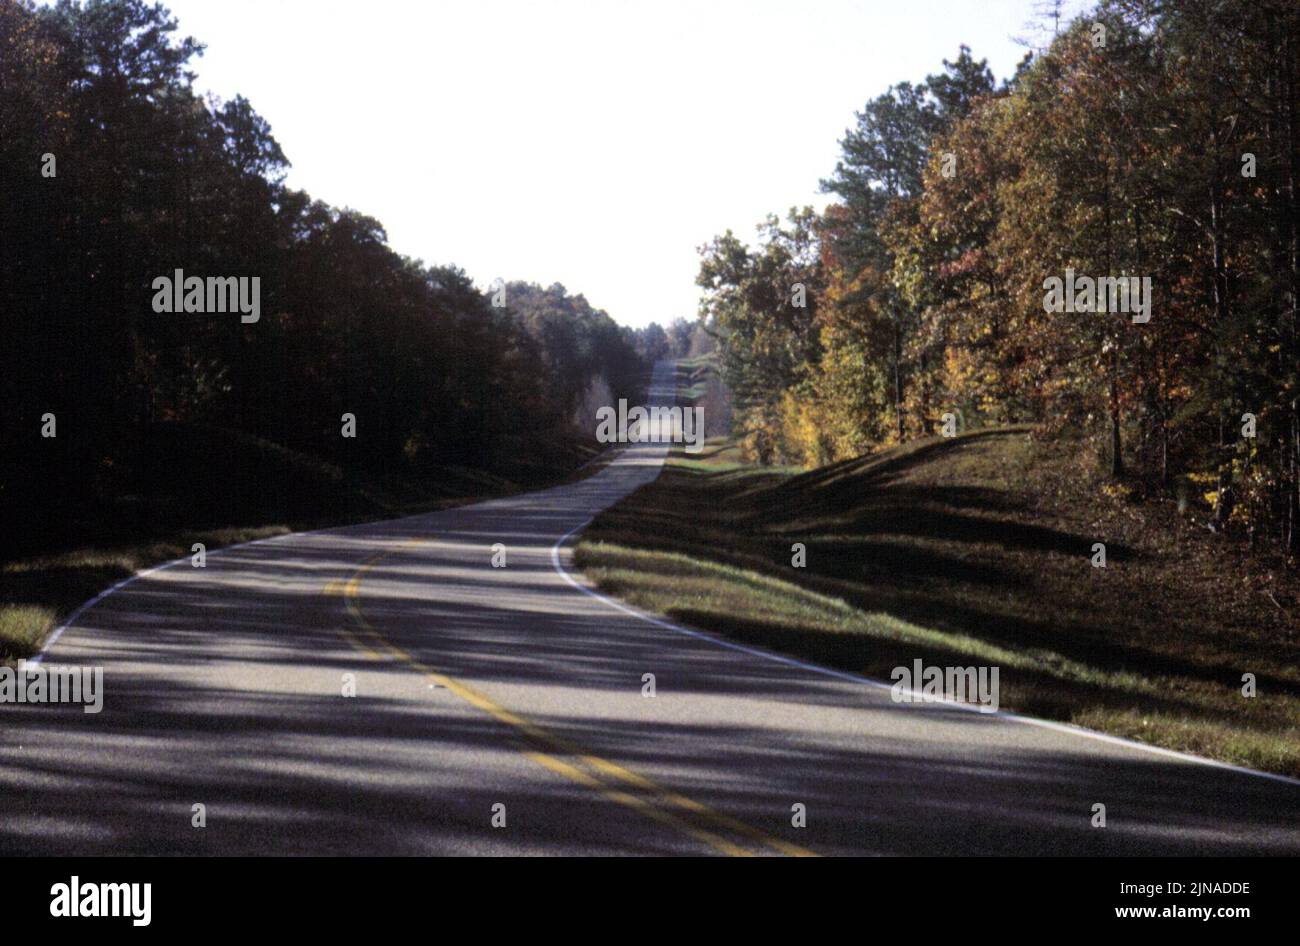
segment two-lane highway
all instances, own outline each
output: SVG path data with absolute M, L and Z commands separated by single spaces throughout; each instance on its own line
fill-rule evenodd
M 203 570 L 183 561 L 142 575 L 80 613 L 44 656 L 48 663 L 104 667 L 104 710 L 88 715 L 78 706 L 0 705 L 0 853 L 771 854 L 1175 854 L 1300 853 L 1300 786 L 1056 727 L 937 705 L 895 704 L 880 686 L 740 648 L 638 615 L 596 596 L 572 570 L 567 539 L 588 519 L 659 474 L 665 446 L 628 446 L 613 462 L 582 482 L 426 515 L 277 538 L 211 553 Z M 660 365 L 651 399 L 671 399 L 671 371 Z M 493 544 L 506 545 L 507 567 L 492 567 Z M 1106 805 L 1106 828 L 1091 825 L 1095 803 Z M 806 828 L 791 823 L 797 805 L 806 809 Z M 655 696 L 644 696 L 644 675 L 654 674 Z

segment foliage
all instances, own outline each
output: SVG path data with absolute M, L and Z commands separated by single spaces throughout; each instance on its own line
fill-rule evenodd
M 52 7 L 0 0 L 0 303 L 7 341 L 0 353 L 0 505 L 15 513 L 47 516 L 131 492 L 147 471 L 143 433 L 155 422 L 199 423 L 239 431 L 353 469 L 387 476 L 459 465 L 490 469 L 505 461 L 521 431 L 547 431 L 568 423 L 576 400 L 597 378 L 628 394 L 641 367 L 633 338 L 564 287 L 511 286 L 503 308 L 453 265 L 430 266 L 394 253 L 379 222 L 355 211 L 330 207 L 283 184 L 288 162 L 266 122 L 245 98 L 205 101 L 193 92 L 189 63 L 204 47 L 182 36 L 165 8 L 138 0 L 65 0 Z M 151 281 L 178 269 L 189 275 L 259 277 L 262 318 L 244 325 L 237 315 L 155 313 Z M 36 436 L 46 412 L 57 417 L 58 438 Z M 357 439 L 339 436 L 343 413 L 357 417 Z M 45 153 L 55 156 L 55 175 L 43 175 Z
M 821 263 L 818 298 L 808 303 L 814 323 L 791 335 L 788 312 L 775 304 L 795 275 L 763 264 L 772 249 L 752 251 L 729 234 L 704 247 L 702 314 L 729 329 L 724 357 L 750 439 L 779 444 L 765 456 L 812 464 L 933 432 L 942 413 L 960 413 L 967 426 L 1024 420 L 1091 439 L 1110 475 L 1144 489 L 1174 489 L 1183 476 L 1212 472 L 1215 528 L 1236 522 L 1300 552 L 1300 242 L 1296 182 L 1300 174 L 1300 61 L 1300 6 L 1280 0 L 1244 5 L 1206 0 L 1105 0 L 1067 25 L 1001 87 L 967 49 L 920 84 L 902 82 L 868 103 L 841 143 L 842 157 L 822 187 L 836 199 L 817 219 L 804 221 Z M 1149 277 L 1153 294 L 1150 321 L 1134 321 L 1127 312 L 1047 312 L 1044 281 L 1068 270 L 1093 277 Z M 1257 418 L 1255 439 L 1240 434 L 1247 412 Z

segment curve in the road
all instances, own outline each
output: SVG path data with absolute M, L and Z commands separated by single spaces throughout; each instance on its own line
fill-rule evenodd
M 205 570 L 169 563 L 121 583 L 79 609 L 47 647 L 47 662 L 105 667 L 105 710 L 92 716 L 73 706 L 0 706 L 0 851 L 30 853 L 696 854 L 700 853 L 947 854 L 1300 854 L 1300 795 L 1294 783 L 1039 720 L 936 704 L 897 704 L 873 682 L 713 637 L 612 601 L 569 572 L 568 540 L 590 518 L 658 475 L 666 448 L 631 446 L 584 481 L 414 517 L 277 537 L 212 552 Z M 490 567 L 491 545 L 509 547 L 508 568 Z M 670 375 L 661 368 L 652 396 L 671 398 Z M 1093 805 L 1106 804 L 1107 828 L 1092 827 Z M 657 675 L 656 697 L 641 694 L 645 673 Z M 357 695 L 343 696 L 339 681 L 351 678 Z M 195 827 L 197 805 L 205 805 L 206 827 Z M 797 805 L 806 811 L 806 827 L 792 822 Z

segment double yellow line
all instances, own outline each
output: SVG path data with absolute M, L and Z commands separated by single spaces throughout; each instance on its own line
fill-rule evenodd
M 387 639 L 366 618 L 361 607 L 361 586 L 367 574 L 386 557 L 429 543 L 428 539 L 411 540 L 369 558 L 346 582 L 332 581 L 325 586 L 324 594 L 341 594 L 358 633 L 340 627 L 340 633 L 353 646 L 378 660 L 390 656 L 414 669 L 459 698 L 511 728 L 521 739 L 520 751 L 531 760 L 568 779 L 729 856 L 752 856 L 755 852 L 726 837 L 738 835 L 765 853 L 764 848 L 789 856 L 817 856 L 812 851 L 771 836 L 747 824 L 686 797 L 620 765 L 593 754 L 509 710 L 477 690 L 426 665 Z

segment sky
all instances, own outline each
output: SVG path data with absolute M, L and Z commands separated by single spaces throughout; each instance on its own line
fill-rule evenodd
M 1026 52 L 1016 39 L 1035 35 L 1037 0 L 477 0 L 164 0 L 186 34 L 208 45 L 195 67 L 197 89 L 228 99 L 242 93 L 268 122 L 292 164 L 287 183 L 335 206 L 352 208 L 382 221 L 394 250 L 430 264 L 457 264 L 484 289 L 497 278 L 563 284 L 621 323 L 636 326 L 697 315 L 698 247 L 728 229 L 750 241 L 765 214 L 828 201 L 817 185 L 834 170 L 840 140 L 865 102 L 899 80 L 919 81 L 967 43 L 1001 81 Z

